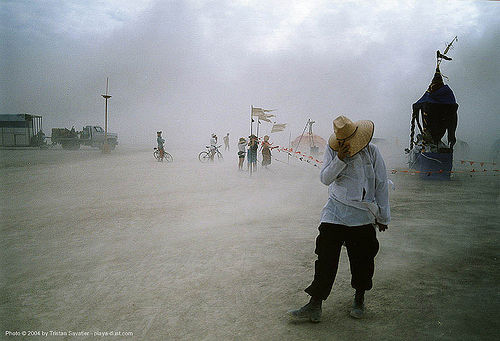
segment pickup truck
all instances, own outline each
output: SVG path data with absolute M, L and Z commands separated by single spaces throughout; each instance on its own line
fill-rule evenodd
M 105 138 L 105 133 L 103 128 L 99 126 L 84 126 L 81 131 L 76 131 L 73 126 L 71 129 L 63 128 L 52 128 L 52 134 L 51 139 L 52 145 L 61 144 L 62 148 L 75 150 L 79 149 L 81 145 L 91 146 L 92 147 L 102 149 Z M 118 143 L 118 134 L 107 132 L 107 142 L 111 149 L 114 149 Z

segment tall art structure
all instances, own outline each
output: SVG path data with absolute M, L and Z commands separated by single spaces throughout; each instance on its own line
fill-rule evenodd
M 458 118 L 457 114 L 458 106 L 453 92 L 449 86 L 444 84 L 443 77 L 440 70 L 440 65 L 443 60 L 452 60 L 446 55 L 458 37 L 456 37 L 447 46 L 443 54 L 438 50 L 436 54 L 437 62 L 435 73 L 430 85 L 421 98 L 416 102 L 412 106 L 411 130 L 410 135 L 410 146 L 406 151 L 409 155 L 409 164 L 410 168 L 420 171 L 421 176 L 430 179 L 449 179 L 452 168 L 453 160 L 453 147 L 456 142 L 455 132 L 457 126 Z M 447 144 L 441 140 L 447 132 Z M 419 132 L 415 133 L 415 126 L 418 127 Z

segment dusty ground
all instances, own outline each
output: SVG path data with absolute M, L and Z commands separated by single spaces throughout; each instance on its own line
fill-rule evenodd
M 133 151 L 122 148 L 107 156 L 92 150 L 69 151 L 47 150 L 0 151 L 1 209 L 1 278 L 0 313 L 2 338 L 6 331 L 96 331 L 132 332 L 135 340 L 202 339 L 296 340 L 309 339 L 334 340 L 486 340 L 498 338 L 499 291 L 500 269 L 499 265 L 500 185 L 498 176 L 459 176 L 448 182 L 427 182 L 405 174 L 390 175 L 396 187 L 391 193 L 392 221 L 387 232 L 379 233 L 381 250 L 376 259 L 374 289 L 367 294 L 367 314 L 364 320 L 352 320 L 348 314 L 353 294 L 345 249 L 333 293 L 324 305 L 321 324 L 291 323 L 285 312 L 308 301 L 303 290 L 313 277 L 314 247 L 320 211 L 327 197 L 326 187 L 319 182 L 317 169 L 294 161 L 290 167 L 275 160 L 270 170 L 262 170 L 252 176 L 237 171 L 235 158 L 227 153 L 225 163 L 204 165 L 195 160 L 196 155 L 175 156 L 174 164 L 155 163 L 149 150 Z M 73 339 L 69 337 L 49 337 L 45 339 Z

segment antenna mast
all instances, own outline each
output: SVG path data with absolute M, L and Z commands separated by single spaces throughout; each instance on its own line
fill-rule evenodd
M 103 96 L 101 97 L 105 98 L 105 136 L 103 146 L 103 153 L 109 153 L 110 151 L 107 138 L 107 117 L 108 99 L 112 97 L 112 96 L 108 94 L 108 89 L 109 77 L 107 77 L 106 82 L 106 93 L 101 95 Z

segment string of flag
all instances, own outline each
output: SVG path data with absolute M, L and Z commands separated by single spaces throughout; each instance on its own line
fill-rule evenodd
M 471 175 L 476 174 L 482 174 L 489 173 L 487 174 L 496 176 L 500 170 L 498 169 L 485 169 L 483 165 L 490 165 L 497 166 L 495 162 L 463 160 L 456 160 L 462 165 L 468 164 L 471 166 L 477 164 L 483 169 L 478 169 L 474 168 L 470 170 L 452 170 L 448 171 L 440 170 L 424 170 L 400 169 L 392 169 L 389 173 L 394 174 L 400 173 L 413 175 L 418 174 L 428 174 L 426 175 L 447 173 L 454 174 L 467 174 Z M 323 162 L 315 157 L 294 149 L 278 146 L 273 146 L 272 149 L 276 149 L 276 151 L 283 153 L 295 158 L 300 161 L 308 163 L 315 167 L 319 168 Z M 261 143 L 261 137 L 257 138 Z
M 467 163 L 471 165 L 478 164 L 482 167 L 486 164 L 487 165 L 496 165 L 496 163 L 494 162 L 479 161 L 461 160 L 457 160 L 457 162 L 459 161 L 461 165 L 467 164 Z
M 468 174 L 472 175 L 474 173 L 479 174 L 479 173 L 483 174 L 489 171 L 491 175 L 495 175 L 496 176 L 500 170 L 496 169 L 492 169 L 490 170 L 486 169 L 458 170 L 454 170 L 448 171 L 440 170 L 436 171 L 426 170 L 422 171 L 407 169 L 392 169 L 391 174 L 401 173 L 412 174 L 410 175 L 419 174 L 428 174 L 426 175 L 437 174 L 449 173 L 456 174 Z
M 323 162 L 324 161 L 319 160 L 313 156 L 305 154 L 300 151 L 297 151 L 292 148 L 278 147 L 277 151 L 286 153 L 290 156 L 294 157 L 300 161 L 302 161 L 310 164 L 315 167 L 319 167 Z
M 276 151 L 288 154 L 290 156 L 295 158 L 300 161 L 310 164 L 315 167 L 320 167 L 320 166 L 323 162 L 315 157 L 294 149 L 293 148 L 289 148 L 283 147 L 276 145 L 278 146 L 271 146 L 272 149 L 276 149 Z M 259 143 L 262 143 L 262 139 L 260 136 L 258 139 Z
M 470 170 L 453 170 L 449 171 L 439 170 L 423 170 L 399 169 L 392 169 L 390 173 L 392 174 L 401 173 L 414 175 L 415 174 L 428 174 L 426 175 L 447 173 L 454 174 L 467 174 L 472 175 L 489 173 L 487 174 L 496 176 L 500 170 L 498 169 L 484 169 L 486 168 L 478 169 L 474 168 Z M 288 148 L 276 146 L 278 152 L 282 152 L 286 153 L 290 156 L 294 157 L 299 160 L 310 164 L 319 168 L 322 164 L 324 162 L 310 155 L 308 155 L 300 151 L 295 150 L 292 148 Z M 482 167 L 487 164 L 496 165 L 496 162 L 486 162 L 478 161 L 460 160 L 461 164 L 469 163 L 471 165 L 478 164 Z

